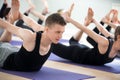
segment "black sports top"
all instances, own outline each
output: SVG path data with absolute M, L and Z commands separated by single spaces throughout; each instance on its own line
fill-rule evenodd
M 40 69 L 41 69 L 42 66 L 45 62 L 49 56 L 51 52 L 51 48 L 49 51 L 46 55 L 43 56 L 39 54 L 39 50 L 41 37 L 42 32 L 37 32 L 36 41 L 34 50 L 30 52 L 28 51 L 22 46 L 20 50 L 18 51 L 20 52 L 16 52 L 8 56 L 8 57 L 4 63 L 4 64 L 3 68 L 6 69 L 10 70 L 25 71 L 36 71 Z
M 112 62 L 114 58 L 110 58 L 108 57 L 112 47 L 113 43 L 113 39 L 112 38 L 108 38 L 109 44 L 108 49 L 105 54 L 100 54 L 98 47 L 98 44 L 95 45 L 94 48 L 89 48 L 87 46 L 86 48 L 84 44 L 84 49 L 82 50 L 79 49 L 81 47 L 79 46 L 77 51 L 77 48 L 74 54 L 73 55 L 73 56 L 76 60 L 78 63 L 88 64 L 95 65 L 102 65 L 106 63 Z M 78 55 L 79 58 L 78 59 L 76 58 Z M 81 46 L 82 49 L 82 44 Z

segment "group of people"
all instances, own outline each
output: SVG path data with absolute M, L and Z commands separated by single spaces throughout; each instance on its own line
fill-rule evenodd
M 40 24 L 39 24 L 28 16 L 25 15 L 20 13 L 19 8 L 20 8 L 20 4 L 19 0 L 12 0 L 11 3 L 11 7 L 7 20 L 2 19 L 2 16 L 0 19 L 0 27 L 4 29 L 3 33 L 0 37 L 0 65 L 3 69 L 21 71 L 36 71 L 40 70 L 52 52 L 58 56 L 72 61 L 77 63 L 95 65 L 102 65 L 106 63 L 112 62 L 118 53 L 120 53 L 120 26 L 116 26 L 115 23 L 120 24 L 119 20 L 118 19 L 118 13 L 116 10 L 112 10 L 102 19 L 100 23 L 95 20 L 94 17 L 94 13 L 91 7 L 90 9 L 89 7 L 87 15 L 85 18 L 84 25 L 83 25 L 72 18 L 70 17 L 74 6 L 74 4 L 72 4 L 68 10 L 64 12 L 59 12 L 53 13 L 46 18 L 40 20 L 45 22 L 44 26 Z M 62 36 L 65 30 L 65 27 L 67 23 L 71 23 L 72 24 L 79 29 L 80 29 L 75 35 L 71 37 L 69 41 L 70 45 L 68 46 L 65 45 L 61 43 L 58 43 Z M 21 38 L 23 42 L 21 48 L 19 48 L 14 46 L 9 43 L 13 34 Z M 79 41 L 81 38 L 83 33 L 85 33 L 88 35 L 87 39 L 89 43 L 94 47 L 90 48 L 89 46 L 79 43 Z M 19 20 L 17 21 L 21 20 L 22 23 L 25 22 L 27 26 L 31 28 L 32 29 L 27 29 L 19 26 L 18 23 L 14 24 L 15 21 Z M 87 26 L 89 26 L 90 23 L 94 23 L 96 26 L 94 30 L 90 30 Z M 115 28 L 115 32 L 116 33 L 112 34 L 109 32 L 111 28 Z M 106 29 L 102 26 L 106 24 L 110 25 L 106 27 Z M 31 0 L 28 0 L 29 4 L 33 7 L 30 1 Z M 33 13 L 33 8 L 29 11 Z M 112 14 L 114 15 L 111 19 L 110 16 Z M 2 11 L 1 9 L 0 14 Z

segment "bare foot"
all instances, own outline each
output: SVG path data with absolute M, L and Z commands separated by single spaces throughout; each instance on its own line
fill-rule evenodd
M 7 4 L 7 0 L 4 0 L 4 3 Z
M 25 13 L 29 14 L 31 10 L 35 10 L 31 7 L 30 7 L 23 13 Z
M 12 6 L 11 7 L 10 16 L 10 20 L 15 21 L 19 18 L 19 9 L 20 5 L 19 0 L 12 0 L 12 5 L 11 3 Z
M 93 19 L 94 13 L 91 7 L 90 9 L 89 7 L 87 15 L 85 18 L 85 20 L 84 25 L 87 26 L 91 23 Z
M 110 19 L 111 14 L 115 11 L 113 9 L 111 10 L 110 11 L 108 14 L 107 13 L 105 17 L 103 17 L 101 21 L 105 23 L 107 23 L 111 21 L 111 17 Z
M 49 12 L 48 8 L 45 7 L 42 12 L 43 15 L 45 15 L 49 13 Z
M 68 10 L 69 14 L 70 17 L 72 12 L 73 11 L 74 5 L 74 4 L 73 2 Z
M 72 4 L 68 10 L 67 11 L 63 11 L 62 9 L 61 14 L 61 15 L 68 24 L 69 22 L 69 18 L 71 17 L 71 13 L 72 13 L 74 7 L 74 3 L 72 3 Z
M 114 10 L 114 13 L 112 19 L 112 23 L 118 24 L 119 23 L 118 16 L 118 11 L 116 10 Z

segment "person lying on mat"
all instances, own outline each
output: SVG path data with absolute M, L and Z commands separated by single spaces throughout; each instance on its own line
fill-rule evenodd
M 86 17 L 84 25 L 83 25 L 79 23 L 73 19 L 66 15 L 66 20 L 71 23 L 79 29 L 80 29 L 80 31 L 72 37 L 69 41 L 70 45 L 68 46 L 65 45 L 61 43 L 55 44 L 52 45 L 52 52 L 56 55 L 63 58 L 70 60 L 77 63 L 93 65 L 102 65 L 106 63 L 112 62 L 117 54 L 118 53 L 120 53 L 120 26 L 116 26 L 118 27 L 115 29 L 114 37 L 115 36 L 114 38 L 109 37 L 110 36 L 112 35 L 106 30 L 105 29 L 105 34 L 109 36 L 107 37 L 109 38 L 100 35 L 98 34 L 86 27 L 87 26 L 92 22 L 93 23 L 97 26 L 103 26 L 101 25 L 93 18 L 94 13 L 92 9 L 90 8 L 89 7 L 88 12 L 87 17 Z M 83 33 L 83 32 L 85 33 L 91 38 L 95 41 L 96 45 L 92 48 L 88 46 L 81 43 L 79 43 L 79 39 L 80 40 Z M 101 29 L 104 30 L 104 28 Z
M 117 26 L 118 24 L 119 26 L 118 14 L 117 10 L 113 9 L 111 9 L 110 12 L 105 15 L 106 16 L 102 18 L 100 22 L 101 26 L 102 24 L 103 26 L 104 27 L 100 26 L 97 26 L 92 30 L 98 34 L 102 35 L 102 36 L 114 38 L 114 34 L 113 36 L 114 31 L 111 32 L 111 28 L 112 29 L 115 30 Z M 97 45 L 96 44 L 96 43 L 93 39 L 88 36 L 87 37 L 87 41 L 93 46 Z M 107 25 L 106 30 L 107 30 L 106 32 L 105 29 L 102 28 L 105 27 L 104 25 L 106 24 Z M 110 32 L 110 33 L 107 33 L 110 35 L 103 34 L 106 33 L 107 31 Z M 117 57 L 119 57 L 119 53 L 118 52 Z M 102 29 L 103 29 L 103 30 L 102 31 Z
M 97 26 L 92 30 L 98 34 L 102 35 L 102 36 L 105 36 L 105 37 L 111 37 L 111 38 L 114 38 L 113 34 L 110 33 L 107 33 L 109 35 L 103 34 L 106 33 L 108 31 L 108 32 L 110 32 L 111 28 L 114 28 L 115 29 L 117 27 L 114 23 L 112 23 L 113 21 L 112 19 L 116 17 L 113 16 L 113 18 L 110 18 L 111 15 L 114 15 L 114 10 L 112 9 L 112 10 L 110 10 L 110 12 L 107 15 L 105 15 L 105 17 L 102 18 L 102 20 L 100 21 L 100 23 L 102 26 Z M 96 42 L 93 39 L 88 36 L 87 36 L 87 40 L 92 46 L 95 46 L 96 45 Z M 102 28 L 104 27 L 104 24 L 107 24 L 107 26 L 106 29 L 107 31 L 105 31 L 105 29 Z M 90 23 L 89 24 L 86 24 L 86 26 L 89 25 Z M 87 23 L 88 23 L 88 22 Z M 103 26 L 103 27 L 102 26 Z M 103 29 L 103 30 L 102 30 Z
M 19 4 L 20 6 L 19 0 L 12 0 L 12 5 L 9 18 L 9 22 L 5 21 L 4 20 L 0 18 L 0 27 L 4 28 L 7 31 L 5 32 L 10 34 L 3 34 L 3 37 L 0 38 L 0 67 L 3 67 L 1 68 L 9 70 L 24 71 L 36 71 L 40 70 L 43 65 L 49 56 L 51 52 L 51 44 L 54 43 L 56 44 L 60 40 L 65 29 L 66 22 L 65 21 L 63 18 L 63 17 L 56 13 L 54 13 L 47 17 L 44 29 L 44 32 L 42 32 L 42 28 L 41 27 L 41 31 L 37 32 L 33 32 L 27 29 L 23 29 L 12 24 L 21 16 L 19 12 Z M 20 49 L 9 44 L 7 40 L 7 43 L 6 40 L 6 39 L 13 34 L 14 34 L 19 37 L 23 40 L 23 43 Z

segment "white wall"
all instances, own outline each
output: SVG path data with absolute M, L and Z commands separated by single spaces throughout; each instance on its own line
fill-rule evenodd
M 70 6 L 73 1 L 75 4 L 74 11 L 73 9 L 72 17 L 76 20 L 82 23 L 83 23 L 83 21 L 87 13 L 87 11 L 88 7 L 92 7 L 94 11 L 95 15 L 94 17 L 99 21 L 100 21 L 102 17 L 103 17 L 109 12 L 112 7 L 113 3 L 116 4 L 116 3 L 119 4 L 120 2 L 120 0 L 47 0 L 49 5 L 49 8 L 51 12 L 55 12 L 57 10 L 61 8 L 66 9 Z M 69 24 L 68 24 L 66 28 L 66 32 L 64 34 L 63 38 L 68 38 L 66 39 L 70 38 L 74 33 L 75 35 L 75 31 L 76 33 L 78 29 L 76 29 L 73 25 Z M 87 36 L 84 34 L 81 41 L 82 42 L 90 46 L 87 42 L 85 37 Z M 37 3 L 37 5 L 38 5 L 43 8 L 44 7 L 40 6 L 41 3 L 40 2 L 38 3 L 36 2 L 38 1 L 34 0 L 34 3 Z M 94 25 L 90 25 L 89 29 L 90 28 L 96 27 Z
M 72 18 L 73 18 L 78 21 L 82 23 L 83 23 L 83 21 L 87 13 L 87 11 L 88 7 L 92 7 L 95 15 L 94 17 L 95 17 L 99 22 L 101 18 L 105 16 L 105 14 L 106 14 L 114 7 L 111 5 L 116 4 L 120 4 L 120 0 L 47 0 L 48 2 L 50 12 L 55 12 L 59 9 L 67 9 L 74 1 L 75 5 L 74 9 L 72 13 Z M 78 29 L 76 29 L 73 25 L 69 24 L 68 24 L 66 28 L 66 33 L 65 31 L 64 35 L 65 33 L 64 38 L 68 38 L 72 36 Z M 38 11 L 42 11 L 43 7 L 43 4 L 41 0 L 33 0 L 31 1 L 35 4 L 37 12 Z M 20 0 L 21 3 L 19 4 L 21 4 L 20 11 L 23 12 L 28 8 L 28 4 L 27 4 L 26 0 Z M 0 6 L 2 5 L 3 1 L 4 0 L 0 0 Z M 90 25 L 90 28 L 93 28 L 94 26 L 95 25 Z M 36 20 L 37 20 L 36 18 L 30 15 L 32 17 Z M 7 0 L 9 1 L 9 5 L 11 0 Z M 83 41 L 85 40 L 84 38 Z

